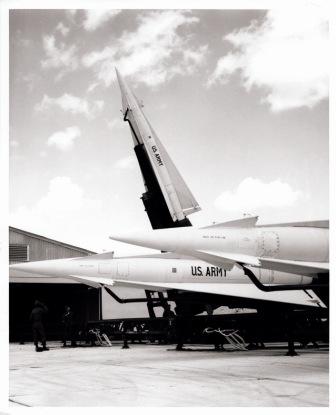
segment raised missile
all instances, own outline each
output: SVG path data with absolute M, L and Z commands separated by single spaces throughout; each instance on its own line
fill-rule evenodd
M 128 121 L 135 145 L 144 145 L 154 172 L 159 184 L 160 188 L 173 221 L 182 221 L 190 214 L 200 210 L 198 203 L 175 166 L 145 115 L 138 99 L 116 68 L 117 79 L 119 84 L 122 100 L 122 112 L 124 117 L 124 121 Z

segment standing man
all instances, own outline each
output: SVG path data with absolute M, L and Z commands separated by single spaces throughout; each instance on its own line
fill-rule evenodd
M 170 318 L 175 318 L 175 314 L 174 311 L 171 310 L 171 305 L 169 304 L 167 304 L 164 309 L 162 317 L 172 319 Z
M 46 345 L 46 337 L 43 323 L 44 315 L 48 312 L 48 308 L 44 304 L 37 300 L 34 301 L 34 307 L 31 312 L 30 316 L 30 320 L 32 324 L 33 337 L 34 341 L 35 347 L 36 352 L 45 351 L 49 350 Z M 42 345 L 42 349 L 37 346 L 40 339 Z
M 168 322 L 166 338 L 165 340 L 166 344 L 170 342 L 174 336 L 175 334 L 175 317 L 176 317 L 174 312 L 171 308 L 170 304 L 167 303 L 164 307 L 163 315 L 162 316 L 163 318 L 167 318 Z
M 71 346 L 75 346 L 76 345 L 73 337 L 73 313 L 70 307 L 71 306 L 65 306 L 65 311 L 62 316 L 62 322 L 64 326 L 63 347 L 66 347 L 66 343 L 68 339 L 69 340 L 71 344 Z

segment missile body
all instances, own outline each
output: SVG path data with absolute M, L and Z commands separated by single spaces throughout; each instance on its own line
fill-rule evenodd
M 132 135 L 135 145 L 144 145 L 146 149 L 150 162 L 158 182 L 173 222 L 182 221 L 190 214 L 201 209 L 197 202 L 167 153 L 151 125 L 143 112 L 141 104 L 120 74 L 116 68 L 117 77 L 121 93 L 122 101 L 122 111 L 124 116 L 124 120 L 129 122 L 131 129 Z
M 116 280 L 136 281 L 162 283 L 196 283 L 250 284 L 250 280 L 245 276 L 240 267 L 234 267 L 230 270 L 211 265 L 203 261 L 191 259 L 167 259 L 142 257 L 132 258 L 96 259 L 92 257 L 87 257 L 30 262 L 10 265 L 11 275 L 21 282 L 30 277 L 51 278 L 68 278 L 79 276 L 110 279 L 111 281 Z M 258 273 L 259 280 L 265 284 L 275 284 L 279 283 L 294 284 L 310 284 L 313 278 L 279 272 L 275 273 L 264 269 Z
M 111 239 L 140 246 L 197 257 L 202 253 L 230 259 L 236 257 L 242 259 L 232 262 L 241 262 L 250 265 L 260 266 L 259 258 L 270 259 L 324 263 L 328 262 L 329 256 L 328 229 L 308 227 L 255 227 L 245 228 L 215 227 L 211 227 L 197 229 L 188 227 L 184 228 L 158 230 L 111 236 Z

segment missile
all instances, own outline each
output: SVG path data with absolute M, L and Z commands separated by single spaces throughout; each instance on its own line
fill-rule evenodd
M 128 121 L 130 126 L 133 139 L 135 145 L 144 145 L 152 167 L 156 177 L 173 221 L 183 221 L 189 215 L 200 210 L 198 203 L 175 166 L 145 115 L 138 99 L 116 68 L 117 79 L 119 84 L 122 100 L 122 112 L 124 117 L 124 121 Z
M 328 229 L 324 227 L 319 227 L 316 221 L 312 227 L 309 222 L 281 225 L 274 225 L 256 226 L 257 217 L 248 217 L 239 220 L 221 223 L 197 229 L 188 227 L 149 231 L 116 235 L 109 236 L 111 239 L 135 245 L 191 256 L 217 266 L 221 266 L 229 269 L 236 265 L 242 265 L 265 268 L 279 271 L 297 273 L 304 275 L 329 272 L 329 265 L 328 261 L 329 255 Z
M 285 292 L 264 292 L 255 287 L 243 274 L 241 269 L 235 266 L 228 270 L 221 267 L 211 265 L 201 260 L 164 253 L 160 254 L 129 257 L 114 258 L 107 253 L 85 257 L 40 261 L 15 264 L 10 265 L 10 282 L 29 282 L 31 278 L 38 279 L 42 282 L 48 282 L 53 279 L 71 280 L 97 288 L 102 287 L 126 287 L 157 291 L 178 290 L 221 295 L 234 298 L 235 304 L 245 305 L 247 299 L 250 306 L 254 305 L 253 301 L 264 301 L 317 307 L 319 306 L 326 307 L 312 290 L 296 290 Z M 287 283 L 296 286 L 302 284 L 306 285 L 312 283 L 312 278 L 289 274 L 278 273 L 272 277 L 268 270 L 261 270 L 259 277 L 261 282 L 265 284 Z

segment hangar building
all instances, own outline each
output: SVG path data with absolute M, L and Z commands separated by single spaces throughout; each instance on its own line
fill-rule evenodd
M 89 320 L 96 320 L 102 318 L 102 294 L 101 289 L 96 289 L 65 279 L 43 278 L 43 282 L 38 276 L 24 277 L 17 272 L 11 276 L 9 287 L 9 341 L 20 341 L 31 340 L 31 327 L 29 318 L 33 303 L 37 299 L 46 304 L 49 310 L 46 325 L 48 339 L 61 339 L 62 333 L 62 325 L 61 321 L 65 306 L 69 304 L 74 312 L 75 321 L 79 327 Z M 77 257 L 95 254 L 91 251 L 54 240 L 36 234 L 12 227 L 9 227 L 9 264 L 21 262 Z
M 31 341 L 31 329 L 29 318 L 34 301 L 38 299 L 46 304 L 48 308 L 47 329 L 48 339 L 61 340 L 62 332 L 61 318 L 65 305 L 70 305 L 75 314 L 78 326 L 84 325 L 87 321 L 108 318 L 147 317 L 149 312 L 145 303 L 136 303 L 120 304 L 109 296 L 104 290 L 92 288 L 68 279 L 41 277 L 37 275 L 24 275 L 18 271 L 10 270 L 9 299 L 9 333 L 10 341 Z M 76 257 L 92 255 L 96 253 L 91 251 L 13 227 L 9 227 L 9 264 L 23 262 Z M 113 290 L 120 298 L 131 298 L 144 297 L 143 291 L 132 288 L 117 288 Z

